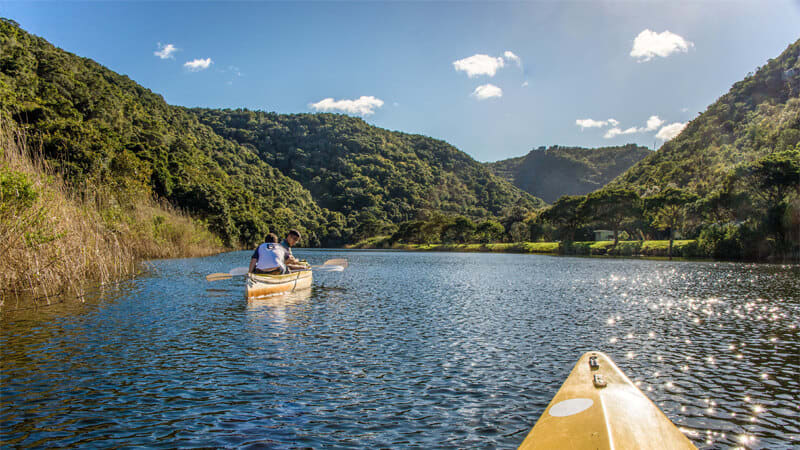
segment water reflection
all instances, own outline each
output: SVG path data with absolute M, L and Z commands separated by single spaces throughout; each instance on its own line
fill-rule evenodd
M 4 446 L 160 446 L 219 447 L 251 445 L 273 447 L 512 447 L 520 443 L 583 351 L 598 349 L 607 352 L 629 376 L 699 447 L 787 448 L 799 443 L 800 369 L 800 269 L 784 266 L 570 258 L 513 255 L 307 251 L 304 256 L 313 263 L 344 256 L 352 263 L 346 272 L 315 274 L 315 288 L 291 295 L 246 302 L 241 278 L 206 284 L 203 274 L 241 265 L 250 256 L 241 251 L 212 258 L 154 262 L 152 274 L 76 303 L 13 313 L 5 311 L 2 316 L 0 442 Z

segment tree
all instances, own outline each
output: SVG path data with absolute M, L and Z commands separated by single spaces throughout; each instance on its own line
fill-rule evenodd
M 573 241 L 576 230 L 585 223 L 585 218 L 578 212 L 585 198 L 584 196 L 561 196 L 551 207 L 544 210 L 540 215 L 540 219 L 552 224 L 555 227 L 564 230 L 566 235 L 568 236 L 567 241 Z
M 800 194 L 800 150 L 789 150 L 771 154 L 753 163 L 738 168 L 736 172 L 738 176 L 748 184 L 751 192 L 767 203 L 768 207 L 777 205 L 792 194 Z
M 639 197 L 633 190 L 622 188 L 612 188 L 596 191 L 587 195 L 579 209 L 579 213 L 582 217 L 599 222 L 613 230 L 614 240 L 614 247 L 618 244 L 619 231 L 625 221 L 635 218 L 641 214 Z
M 762 222 L 765 227 L 767 234 L 774 236 L 780 249 L 787 250 L 796 231 L 791 224 L 792 197 L 800 196 L 800 150 L 788 150 L 782 152 L 774 153 L 752 163 L 738 168 L 736 173 L 744 183 L 748 185 L 751 193 L 764 203 L 765 214 Z
M 475 234 L 479 242 L 484 243 L 496 242 L 501 240 L 505 230 L 503 226 L 499 222 L 492 220 L 485 220 L 477 225 Z
M 445 242 L 466 243 L 471 241 L 474 237 L 476 228 L 475 224 L 464 216 L 457 216 L 453 221 L 445 226 L 442 232 L 442 240 Z
M 676 228 L 680 228 L 685 220 L 688 206 L 699 198 L 696 194 L 678 188 L 670 187 L 655 195 L 644 199 L 645 210 L 651 215 L 653 225 L 661 229 L 669 229 L 669 240 L 668 257 L 672 260 L 672 252 L 674 237 L 674 232 Z

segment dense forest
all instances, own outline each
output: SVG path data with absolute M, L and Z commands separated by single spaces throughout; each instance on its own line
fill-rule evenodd
M 260 112 L 221 110 L 192 110 L 167 104 L 162 97 L 91 60 L 68 53 L 19 28 L 15 22 L 0 20 L 0 112 L 26 130 L 30 148 L 41 148 L 43 154 L 73 185 L 107 189 L 121 205 L 141 196 L 161 198 L 203 220 L 231 246 L 252 245 L 270 231 L 282 232 L 296 227 L 306 234 L 305 245 L 339 245 L 355 238 L 390 230 L 395 224 L 430 212 L 456 213 L 478 218 L 497 215 L 516 203 L 532 209 L 543 202 L 521 192 L 460 151 L 442 141 L 422 136 L 385 131 L 348 116 L 325 114 L 280 115 Z
M 335 114 L 295 114 L 289 115 L 243 110 L 192 109 L 199 119 L 225 138 L 243 145 L 271 166 L 309 189 L 313 198 L 320 206 L 344 214 L 356 240 L 396 229 L 395 224 L 414 219 L 424 213 L 461 214 L 476 219 L 500 216 L 513 206 L 531 209 L 545 205 L 542 201 L 521 192 L 464 153 L 443 141 L 422 136 L 390 131 L 371 126 L 358 118 Z
M 336 223 L 336 215 L 318 207 L 306 189 L 260 160 L 256 154 L 237 144 L 223 139 L 183 109 L 166 104 L 162 97 L 89 59 L 81 58 L 57 48 L 40 38 L 28 34 L 11 21 L 3 20 L 0 24 L 0 110 L 26 129 L 30 148 L 41 148 L 44 155 L 73 185 L 89 184 L 108 189 L 122 205 L 139 196 L 158 196 L 208 222 L 211 229 L 221 235 L 229 245 L 255 242 L 271 229 L 287 229 L 290 225 L 310 231 L 317 244 L 330 234 L 327 223 Z
M 503 160 L 487 164 L 496 174 L 506 179 L 519 188 L 551 204 L 563 195 L 585 195 L 602 187 L 653 152 L 644 147 L 633 144 L 628 145 L 594 148 L 568 147 L 560 146 L 540 147 L 531 151 L 525 156 Z

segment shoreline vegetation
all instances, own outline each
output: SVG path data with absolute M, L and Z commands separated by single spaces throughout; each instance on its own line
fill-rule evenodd
M 145 259 L 204 256 L 228 250 L 206 224 L 187 215 L 132 188 L 113 183 L 84 183 L 79 186 L 72 186 L 65 182 L 62 176 L 50 167 L 38 149 L 28 147 L 28 136 L 5 117 L 0 117 L 0 254 L 0 309 L 8 298 L 29 298 L 48 304 L 53 297 L 70 294 L 80 295 L 89 283 L 106 283 L 134 275 L 140 271 L 139 262 Z
M 416 251 L 476 252 L 484 251 L 499 253 L 518 253 L 575 256 L 641 257 L 650 257 L 665 258 L 669 257 L 669 240 L 621 241 L 615 246 L 613 241 L 546 242 L 486 243 L 441 243 L 415 244 L 391 242 L 388 236 L 373 237 L 345 247 L 351 249 L 382 249 Z M 711 259 L 712 255 L 705 253 L 696 240 L 674 240 L 672 249 L 673 257 L 687 259 Z

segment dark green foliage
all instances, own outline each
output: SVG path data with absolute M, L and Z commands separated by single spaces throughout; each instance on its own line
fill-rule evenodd
M 587 218 L 581 214 L 580 208 L 584 201 L 585 196 L 562 196 L 550 207 L 545 210 L 540 214 L 539 219 L 548 223 L 564 231 L 562 239 L 566 241 L 574 241 L 576 232 L 581 226 L 587 222 Z
M 588 195 L 581 205 L 578 213 L 590 221 L 596 222 L 603 226 L 610 228 L 614 234 L 614 246 L 618 241 L 620 229 L 626 221 L 635 220 L 641 213 L 641 208 L 639 196 L 634 191 L 627 189 L 613 189 L 609 188 L 594 192 Z
M 672 258 L 672 249 L 675 231 L 680 231 L 683 227 L 690 204 L 698 200 L 698 195 L 678 188 L 668 187 L 668 188 L 656 194 L 644 199 L 644 207 L 653 224 L 660 229 L 665 229 L 669 230 L 669 242 L 668 257 Z
M 632 144 L 622 146 L 591 148 L 553 146 L 548 148 L 540 147 L 529 152 L 526 156 L 504 160 L 487 164 L 493 171 L 508 180 L 521 189 L 550 203 L 564 195 L 584 195 L 602 187 L 636 163 L 652 153 L 650 149 Z
M 254 152 L 233 142 L 223 139 L 185 110 L 165 103 L 162 97 L 88 59 L 77 57 L 23 31 L 11 21 L 3 20 L 0 24 L 0 110 L 28 129 L 31 149 L 41 145 L 44 154 L 76 187 L 87 181 L 109 188 L 121 204 L 133 196 L 157 195 L 203 219 L 230 244 L 251 244 L 258 241 L 269 230 L 281 232 L 292 226 L 307 230 L 312 246 L 335 234 L 325 226 L 330 213 L 319 208 L 300 184 L 285 177 L 258 158 Z
M 480 218 L 500 215 L 507 205 L 521 203 L 529 209 L 543 205 L 541 201 L 521 192 L 464 153 L 443 141 L 422 136 L 390 131 L 371 126 L 361 119 L 338 114 L 297 114 L 287 115 L 245 110 L 191 109 L 201 122 L 210 126 L 220 135 L 241 144 L 255 153 L 264 161 L 309 189 L 315 201 L 322 207 L 344 214 L 350 227 L 359 227 L 359 214 L 366 209 L 372 212 L 370 219 L 384 224 L 399 223 L 413 219 L 423 210 Z
M 34 203 L 38 196 L 34 188 L 32 183 L 24 173 L 9 170 L 4 167 L 0 167 L 0 213 L 5 217 L 13 217 L 17 215 L 22 211 L 28 208 Z

